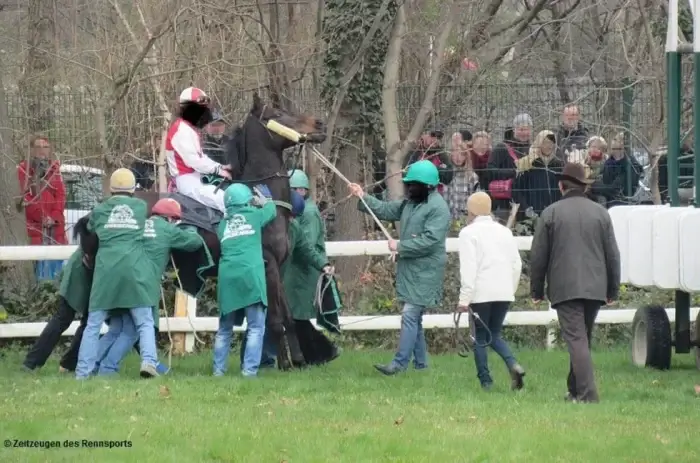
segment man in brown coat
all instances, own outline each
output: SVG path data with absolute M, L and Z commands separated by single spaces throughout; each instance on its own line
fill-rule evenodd
M 570 369 L 567 381 L 568 391 L 567 400 L 578 402 L 598 402 L 599 398 L 594 377 L 590 348 L 592 331 L 596 317 L 601 305 L 612 302 L 618 297 L 620 281 L 620 257 L 611 219 L 606 209 L 584 196 L 588 183 L 582 164 L 566 164 L 559 178 L 559 187 L 564 197 L 543 211 L 537 223 L 531 249 L 531 296 L 536 303 L 545 299 L 545 279 L 547 283 L 547 297 L 557 313 L 562 333 L 570 354 Z

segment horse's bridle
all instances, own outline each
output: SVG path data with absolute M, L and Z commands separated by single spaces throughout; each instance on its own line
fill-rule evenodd
M 257 183 L 276 178 L 290 178 L 291 174 L 289 175 L 285 172 L 280 172 L 278 171 L 268 176 L 250 180 L 238 180 L 239 183 L 247 184 L 252 183 Z M 262 109 L 259 117 L 254 117 L 254 120 L 264 127 L 271 139 L 272 138 L 272 134 L 269 128 L 267 128 L 266 121 L 262 118 L 268 105 L 266 103 Z M 292 170 L 292 175 L 297 169 L 297 164 L 303 148 L 304 143 L 298 143 L 298 149 L 293 157 L 294 161 Z M 241 131 L 242 143 L 242 149 L 246 150 L 246 133 L 245 124 L 244 124 Z

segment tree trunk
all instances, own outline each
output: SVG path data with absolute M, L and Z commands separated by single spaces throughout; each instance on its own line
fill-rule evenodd
M 401 150 L 397 149 L 400 145 L 401 141 L 397 100 L 397 89 L 399 77 L 401 53 L 403 42 L 403 37 L 406 32 L 406 16 L 405 7 L 402 3 L 397 10 L 394 26 L 389 42 L 385 63 L 383 88 L 382 93 L 382 107 L 386 152 L 386 182 L 388 199 L 393 200 L 401 199 L 403 195 L 403 183 L 400 174 L 402 167 L 402 158 L 404 154 Z
M 6 103 L 6 97 L 3 84 L 3 70 L 0 66 L 0 154 L 0 177 L 3 186 L 0 190 L 0 246 L 13 246 L 24 245 L 28 243 L 25 218 L 22 213 L 17 211 L 18 198 L 21 193 L 17 171 L 17 165 L 12 156 L 12 132 Z M 16 290 L 25 290 L 35 283 L 35 278 L 31 263 L 27 262 L 14 262 L 0 261 L 0 274 L 2 274 L 2 285 Z
M 349 241 L 363 239 L 365 226 L 365 219 L 357 206 L 357 199 L 338 203 L 335 212 L 334 232 L 333 241 Z M 336 166 L 351 182 L 362 182 L 362 160 L 364 147 L 361 135 L 355 135 L 346 143 L 339 143 L 339 151 Z M 341 280 L 353 287 L 362 271 L 365 260 L 361 255 L 356 257 L 344 257 L 336 263 L 336 267 Z M 353 118 L 342 110 L 337 119 L 337 133 L 343 133 L 352 126 Z M 335 175 L 333 185 L 336 198 L 343 197 L 347 194 L 347 184 Z M 352 293 L 351 288 L 345 288 L 346 293 Z
M 26 66 L 19 82 L 27 115 L 27 128 L 32 132 L 47 131 L 52 127 L 53 111 L 53 99 L 51 94 L 55 84 L 55 71 L 53 67 L 53 60 L 47 51 L 54 49 L 55 27 L 53 2 L 46 0 L 30 0 L 28 7 L 28 37 L 27 42 L 28 48 Z

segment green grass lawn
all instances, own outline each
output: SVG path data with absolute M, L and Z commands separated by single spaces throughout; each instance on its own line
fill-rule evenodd
M 138 358 L 130 355 L 121 378 L 80 381 L 58 375 L 55 358 L 39 374 L 20 373 L 21 354 L 10 352 L 0 362 L 0 435 L 3 439 L 80 440 L 131 440 L 131 449 L 0 449 L 1 462 L 123 461 L 174 462 L 530 462 L 700 462 L 700 401 L 693 389 L 700 380 L 691 356 L 677 356 L 672 372 L 643 371 L 630 365 L 627 351 L 599 352 L 593 354 L 602 403 L 594 405 L 568 404 L 563 401 L 568 358 L 565 352 L 520 351 L 519 359 L 528 371 L 525 391 L 512 393 L 504 366 L 492 353 L 491 359 L 496 388 L 483 393 L 476 380 L 473 358 L 463 359 L 455 355 L 433 356 L 428 371 L 411 371 L 396 377 L 383 377 L 372 368 L 372 363 L 390 360 L 390 352 L 344 353 L 333 365 L 287 374 L 265 369 L 258 379 L 241 379 L 236 361 L 232 362 L 229 377 L 211 378 L 210 353 L 173 360 L 174 373 L 154 380 L 137 379 Z

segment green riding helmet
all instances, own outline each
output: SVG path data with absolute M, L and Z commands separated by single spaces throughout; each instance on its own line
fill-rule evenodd
M 250 188 L 244 184 L 236 183 L 231 185 L 225 190 L 224 197 L 224 203 L 225 207 L 247 205 L 253 198 L 253 194 Z
M 310 189 L 309 180 L 307 176 L 303 170 L 296 169 L 288 171 L 288 175 L 290 176 L 290 188 L 299 188 Z
M 433 187 L 439 185 L 439 173 L 437 168 L 430 160 L 421 160 L 410 165 L 406 174 L 403 180 L 404 183 L 413 182 L 421 183 Z

